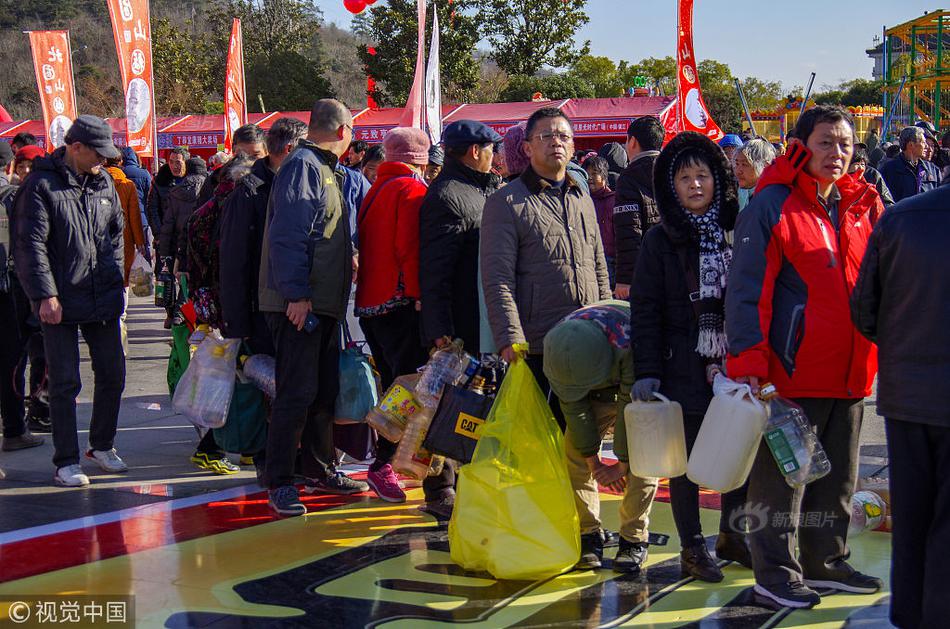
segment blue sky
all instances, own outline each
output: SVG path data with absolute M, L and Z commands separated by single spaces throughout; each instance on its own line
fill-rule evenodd
M 861 77 L 870 78 L 874 62 L 864 54 L 884 26 L 891 27 L 939 7 L 914 0 L 805 0 L 778 2 L 774 0 L 695 0 L 694 40 L 698 58 L 713 58 L 728 64 L 735 75 L 743 79 L 748 76 L 781 81 L 786 87 L 805 84 L 811 71 L 817 72 L 816 87 L 838 84 L 841 80 Z M 579 40 L 590 39 L 592 54 L 633 61 L 646 57 L 661 57 L 675 54 L 676 0 L 588 0 L 589 23 L 579 33 Z M 342 0 L 320 0 L 326 21 L 349 27 L 350 15 L 343 7 Z

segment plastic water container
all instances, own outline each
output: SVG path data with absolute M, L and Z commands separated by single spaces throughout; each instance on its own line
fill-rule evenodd
M 469 365 L 476 361 L 462 350 L 460 341 L 456 341 L 434 352 L 422 371 L 414 392 L 417 400 L 425 407 L 435 410 L 441 397 L 443 389 L 446 384 L 457 384 L 464 376 Z
M 878 528 L 884 523 L 886 515 L 886 504 L 883 498 L 875 492 L 869 491 L 859 491 L 854 494 L 851 501 L 852 515 L 849 527 L 849 536 L 857 535 L 869 530 L 874 530 Z
M 376 406 L 366 415 L 366 422 L 387 440 L 395 443 L 401 440 L 410 418 L 421 408 L 413 392 L 419 378 L 418 374 L 398 376 Z
M 682 406 L 655 392 L 655 397 L 661 401 L 653 402 L 633 401 L 626 406 L 624 415 L 628 441 L 629 464 L 631 473 L 642 478 L 662 477 L 669 478 L 680 476 L 687 472 L 687 459 Z
M 719 373 L 715 379 L 713 389 L 715 394 L 707 410 L 688 461 L 687 477 L 698 485 L 723 493 L 739 488 L 744 484 L 750 472 L 762 438 L 767 419 L 767 409 L 752 393 L 748 385 L 736 383 Z
M 422 406 L 410 417 L 407 425 L 392 462 L 393 470 L 405 474 L 419 480 L 426 478 L 433 464 L 433 455 L 423 448 L 422 444 L 434 415 L 434 410 Z
M 766 383 L 760 391 L 760 398 L 767 401 L 769 415 L 765 433 L 765 441 L 787 483 L 794 488 L 801 487 L 828 474 L 831 469 L 831 465 L 823 448 L 802 408 L 793 402 L 779 396 L 774 386 Z
M 276 393 L 275 361 L 274 357 L 264 354 L 256 354 L 254 355 L 242 357 L 243 369 L 243 375 L 267 396 L 271 400 L 275 399 Z

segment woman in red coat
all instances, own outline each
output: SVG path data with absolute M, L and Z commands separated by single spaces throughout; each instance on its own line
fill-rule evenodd
M 428 187 L 422 177 L 428 161 L 429 140 L 423 130 L 412 128 L 396 128 L 388 133 L 383 144 L 387 160 L 379 166 L 376 179 L 366 196 L 357 216 L 360 262 L 357 284 L 355 311 L 379 372 L 383 389 L 387 389 L 397 376 L 413 373 L 427 361 L 427 353 L 421 341 L 419 315 L 419 210 Z M 376 460 L 370 468 L 367 481 L 381 499 L 392 502 L 403 502 L 406 498 L 389 463 L 395 453 L 396 445 L 380 437 L 378 444 Z

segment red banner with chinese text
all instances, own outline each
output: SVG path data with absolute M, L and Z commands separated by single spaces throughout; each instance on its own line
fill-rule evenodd
M 234 17 L 233 21 L 228 53 L 225 83 L 224 110 L 225 114 L 224 127 L 224 142 L 225 150 L 231 151 L 234 131 L 247 123 L 247 115 L 242 31 L 240 19 Z
M 47 138 L 46 147 L 49 152 L 63 145 L 65 135 L 77 115 L 76 102 L 68 31 L 33 31 L 29 33 L 35 72 Z
M 150 18 L 149 17 L 149 0 L 107 0 L 114 36 L 125 96 L 128 144 L 140 157 L 154 157 L 156 139 Z
M 693 44 L 693 0 L 679 0 L 678 11 L 677 83 L 677 100 L 676 115 L 671 122 L 675 124 L 674 128 L 667 127 L 668 137 L 670 132 L 694 131 L 700 133 L 717 142 L 725 135 L 712 118 L 702 96 Z

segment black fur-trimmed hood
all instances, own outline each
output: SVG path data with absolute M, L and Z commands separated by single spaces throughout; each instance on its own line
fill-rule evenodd
M 698 239 L 682 209 L 670 182 L 671 170 L 679 155 L 686 149 L 698 149 L 707 155 L 719 184 L 716 193 L 720 211 L 719 223 L 725 231 L 733 231 L 739 210 L 737 186 L 731 166 L 723 151 L 713 142 L 703 135 L 695 132 L 683 132 L 674 137 L 663 149 L 657 158 L 654 166 L 653 177 L 655 197 L 662 226 L 673 242 L 682 242 Z

